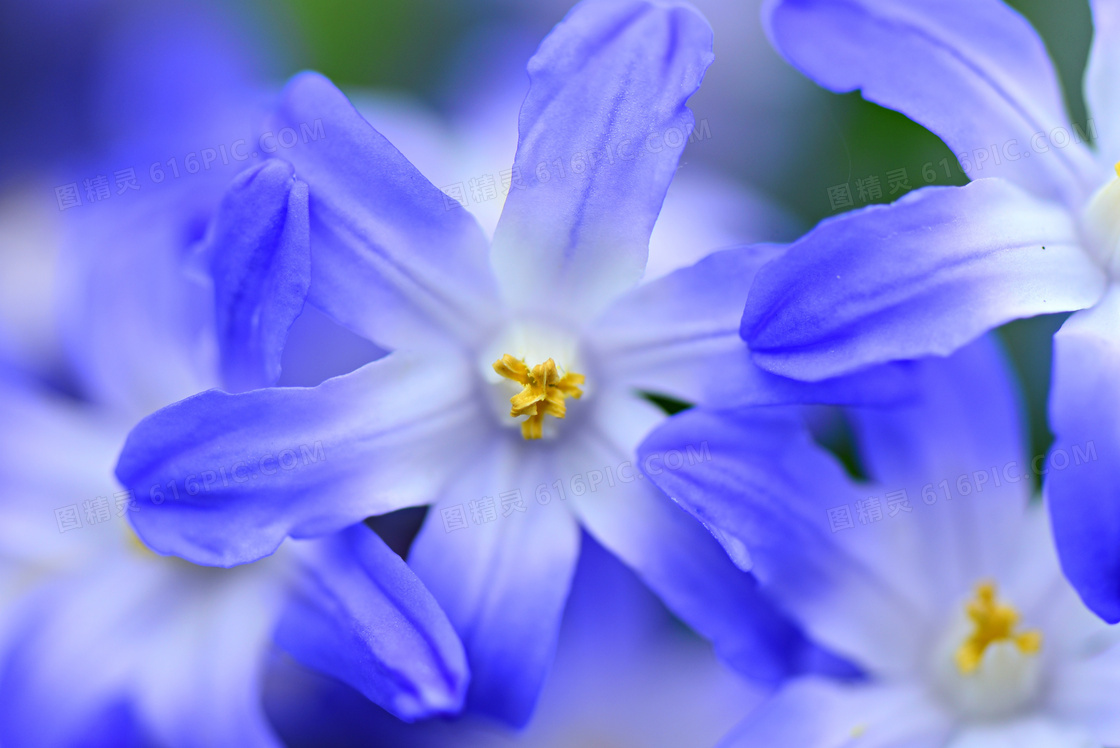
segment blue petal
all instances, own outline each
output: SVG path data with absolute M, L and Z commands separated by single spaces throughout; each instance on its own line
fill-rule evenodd
M 694 264 L 632 290 L 609 307 L 590 327 L 586 338 L 602 362 L 604 378 L 638 390 L 667 395 L 686 402 L 723 407 L 749 404 L 885 402 L 902 398 L 910 393 L 908 373 L 900 366 L 881 367 L 872 372 L 815 383 L 800 382 L 763 371 L 751 360 L 750 351 L 739 334 L 742 312 L 753 277 L 761 266 L 782 254 L 783 247 L 758 245 L 717 251 Z
M 931 614 L 912 578 L 896 578 L 874 532 L 856 537 L 830 532 L 829 509 L 846 503 L 851 505 L 864 496 L 834 459 L 810 440 L 806 427 L 792 414 L 782 409 L 758 409 L 724 414 L 695 409 L 674 417 L 645 441 L 638 453 L 649 479 L 703 522 L 742 566 L 747 558 L 764 588 L 816 641 L 873 673 L 899 673 L 915 666 L 924 655 L 925 638 L 913 623 Z M 686 459 L 690 452 L 703 454 L 706 449 L 711 459 Z
M 1104 277 L 1097 265 L 1081 249 L 1078 231 L 1071 217 L 1059 206 L 1033 198 L 1004 180 L 981 180 L 960 188 L 925 188 L 889 206 L 875 206 L 825 221 L 792 245 L 784 255 L 757 272 L 741 326 L 757 364 L 774 373 L 815 381 L 886 361 L 948 354 L 994 327 L 1017 318 L 1083 308 L 1095 303 L 1104 289 Z
M 554 655 L 562 615 L 581 546 L 579 529 L 566 507 L 555 501 L 543 506 L 535 500 L 537 486 L 552 484 L 558 473 L 547 451 L 519 439 L 502 440 L 460 477 L 431 511 L 409 554 L 409 563 L 439 601 L 464 642 L 471 672 L 467 708 L 522 727 L 530 718 Z M 488 500 L 495 514 L 488 522 L 481 513 L 465 528 L 447 524 L 444 513 L 458 508 L 465 523 L 472 515 L 471 504 Z M 517 490 L 526 510 L 505 512 L 500 496 Z
M 294 542 L 293 549 L 302 562 L 294 592 L 276 632 L 277 643 L 302 663 L 347 683 L 398 717 L 407 721 L 459 711 L 464 700 L 468 675 L 465 652 L 444 613 L 408 566 L 367 526 L 360 524 L 324 539 Z
M 141 606 L 125 618 L 141 627 L 152 620 L 154 610 L 163 614 L 148 646 L 127 639 L 119 658 L 136 657 L 139 661 L 133 691 L 139 712 L 159 744 L 194 746 L 224 745 L 275 746 L 278 742 L 263 712 L 262 699 L 264 667 L 283 598 L 283 575 L 272 561 L 232 571 L 199 569 L 156 559 L 158 578 L 148 589 Z M 116 586 L 126 586 L 133 581 L 126 576 L 112 580 Z M 141 558 L 141 563 L 152 566 L 152 558 Z
M 314 73 L 301 73 L 288 82 L 273 126 L 278 138 L 289 127 L 296 144 L 282 153 L 313 194 L 310 207 L 313 254 L 312 283 L 309 300 L 352 330 L 385 347 L 398 348 L 450 332 L 471 339 L 491 325 L 497 291 L 487 262 L 487 239 L 472 216 L 435 187 L 354 109 L 345 96 L 326 79 Z
M 579 476 L 569 481 L 571 507 L 589 534 L 626 564 L 685 622 L 713 643 L 718 656 L 752 678 L 771 683 L 806 670 L 823 669 L 838 673 L 845 668 L 806 640 L 799 629 L 758 590 L 755 579 L 741 569 L 750 567 L 745 554 L 733 553 L 730 558 L 711 533 L 647 481 L 635 464 L 636 441 L 664 417 L 650 403 L 633 396 L 613 396 L 600 392 L 603 403 L 596 409 L 595 422 L 584 427 L 591 435 L 566 449 L 558 476 Z M 706 444 L 689 445 L 678 456 L 692 464 L 712 459 Z M 661 454 L 651 457 L 653 470 L 664 464 Z
M 216 309 L 216 326 L 224 386 L 228 391 L 235 392 L 273 385 L 279 379 L 282 353 L 289 329 L 302 310 L 310 283 L 311 266 L 307 185 L 295 178 L 290 164 L 272 158 L 243 172 L 234 180 L 219 209 L 205 248 L 214 285 Z
M 855 671 L 807 640 L 801 630 L 760 590 L 754 577 L 737 567 L 708 530 L 654 487 L 641 480 L 608 489 L 600 487 L 595 496 L 575 504 L 582 524 L 588 532 L 631 568 L 658 595 L 670 610 L 712 643 L 717 655 L 747 677 L 774 684 L 788 677 L 812 671 L 851 675 Z M 623 460 L 619 454 L 605 454 L 601 465 L 620 464 Z
M 211 390 L 159 411 L 141 422 L 130 434 L 117 465 L 117 477 L 140 500 L 139 510 L 132 515 L 134 527 L 149 546 L 162 553 L 173 553 L 200 564 L 227 566 L 252 561 L 272 553 L 286 536 L 309 537 L 343 529 L 368 516 L 434 500 L 443 485 L 486 437 L 484 425 L 492 423 L 491 414 L 473 391 L 475 373 L 465 359 L 421 360 L 394 354 L 314 388 L 274 388 L 233 395 Z
M 907 404 L 887 409 L 866 408 L 849 410 L 857 436 L 858 452 L 871 478 L 886 491 L 905 491 L 913 510 L 889 520 L 895 539 L 892 554 L 895 566 L 908 567 L 923 578 L 922 589 L 934 609 L 949 609 L 981 579 L 1004 579 L 1022 530 L 1033 489 L 1022 413 L 1022 400 L 1006 358 L 995 339 L 990 336 L 965 347 L 949 358 L 921 361 L 913 368 L 919 396 Z M 925 573 L 935 567 L 938 574 Z
M 995 337 L 986 336 L 948 357 L 923 360 L 911 368 L 920 396 L 909 401 L 906 406 L 889 409 L 853 409 L 849 411 L 856 422 L 860 454 L 872 477 L 883 483 L 906 481 L 917 475 L 931 475 L 962 466 L 1002 466 L 1014 461 L 1021 466 L 1026 454 L 1026 437 L 1021 394 L 1005 353 Z
M 697 90 L 711 59 L 712 29 L 696 11 L 684 3 L 631 0 L 604 2 L 589 0 L 576 6 L 543 42 L 529 64 L 530 90 L 521 110 L 512 185 L 494 237 L 493 262 L 505 295 L 516 309 L 558 309 L 578 320 L 589 320 L 620 291 L 639 281 L 646 262 L 650 235 L 682 151 L 692 130 L 693 116 L 684 103 Z
M 62 558 L 100 547 L 106 532 L 119 533 L 118 528 L 84 526 L 81 532 L 59 532 L 56 510 L 71 508 L 82 518 L 82 501 L 103 497 L 110 499 L 119 489 L 107 468 L 112 464 L 126 427 L 106 420 L 94 409 L 25 383 L 10 382 L 0 373 L 0 484 L 3 488 L 3 497 L 0 501 L 0 557 L 22 564 L 52 564 Z M 60 463 L 58 453 L 66 453 L 70 457 Z
M 1054 367 L 1050 412 L 1056 440 L 1050 456 L 1042 467 L 1048 471 L 1045 481 L 1055 537 L 1063 570 L 1089 608 L 1110 623 L 1120 622 L 1120 480 L 1120 428 L 1115 414 L 1120 413 L 1120 393 L 1116 374 L 1120 369 L 1120 290 L 1114 286 L 1096 308 L 1072 316 L 1054 337 Z
M 1042 41 L 1026 20 L 999 0 L 952 0 L 936 3 L 901 3 L 889 0 L 770 0 L 763 14 L 772 44 L 796 67 L 823 86 L 840 93 L 860 89 L 866 99 L 901 112 L 936 134 L 955 152 L 971 178 L 1004 177 L 1039 196 L 1064 199 L 1069 204 L 1078 204 L 1103 176 L 1085 144 L 1056 137 L 1052 146 L 1047 137 L 1058 126 L 1071 135 L 1059 83 Z
M 1113 0 L 1091 0 L 1093 23 L 1093 39 L 1084 79 L 1084 95 L 1090 119 L 1097 131 L 1095 145 L 1104 163 L 1114 163 L 1120 159 L 1120 95 L 1116 90 L 1115 82 L 1120 75 L 1120 4 Z

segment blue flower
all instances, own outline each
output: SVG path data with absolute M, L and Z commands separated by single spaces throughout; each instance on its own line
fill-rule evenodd
M 1032 483 L 1018 415 L 1020 405 L 1005 363 L 987 338 L 946 359 L 932 359 L 920 365 L 921 400 L 899 409 L 849 409 L 848 414 L 869 482 L 854 482 L 836 459 L 815 443 L 799 415 L 783 408 L 720 412 L 697 410 L 677 416 L 647 439 L 642 454 L 661 454 L 704 438 L 711 444 L 712 462 L 649 476 L 704 522 L 735 556 L 749 551 L 760 585 L 818 641 L 863 669 L 869 677 L 858 684 L 811 677 L 792 682 L 726 738 L 726 746 L 941 745 L 1112 745 L 1120 739 L 1114 694 L 1120 683 L 1120 643 L 1115 632 L 1089 612 L 1060 572 L 1043 505 L 1031 501 Z
M 1112 384 L 1120 367 L 1120 253 L 1120 180 L 1114 167 L 1120 157 L 1120 130 L 1113 115 L 1120 103 L 1112 74 L 1120 25 L 1109 2 L 1093 2 L 1096 32 L 1084 83 L 1096 148 L 1089 148 L 1081 128 L 1068 126 L 1059 85 L 1042 42 L 1024 19 L 997 0 L 929 4 L 867 1 L 838 2 L 793 1 L 769 3 L 766 17 L 772 42 L 797 67 L 833 92 L 860 89 L 866 99 L 900 111 L 930 129 L 951 147 L 973 181 L 965 187 L 926 187 L 889 206 L 876 206 L 825 221 L 757 276 L 741 327 L 758 364 L 769 371 L 806 380 L 845 373 L 872 363 L 934 354 L 945 355 L 988 330 L 1016 318 L 1078 310 L 1055 336 L 1051 424 L 1057 436 L 1056 450 L 1091 450 L 1101 458 L 1081 471 L 1051 471 L 1046 483 L 1063 568 L 1088 605 L 1109 622 L 1120 622 L 1120 489 L 1113 477 L 1120 466 L 1120 442 L 1110 416 L 1120 411 L 1120 394 Z
M 321 76 L 305 72 L 288 83 L 271 131 L 297 134 L 321 119 L 324 134 L 282 154 L 309 187 L 312 273 L 308 302 L 393 354 L 312 389 L 267 388 L 234 395 L 211 390 L 151 415 L 131 432 L 116 474 L 142 497 L 152 485 L 177 486 L 179 498 L 136 514 L 133 525 L 151 547 L 201 563 L 230 566 L 268 556 L 288 537 L 311 538 L 402 507 L 434 504 L 408 558 L 465 640 L 472 676 L 468 705 L 514 724 L 527 721 L 549 663 L 584 530 L 637 571 L 671 608 L 742 669 L 771 680 L 830 659 L 811 648 L 758 594 L 753 580 L 730 562 L 708 534 L 638 475 L 633 459 L 637 443 L 664 415 L 641 394 L 649 391 L 691 402 L 770 402 L 809 397 L 879 397 L 884 383 L 860 380 L 808 387 L 756 370 L 738 334 L 745 283 L 780 247 L 741 248 L 714 253 L 694 265 L 639 287 L 652 228 L 694 121 L 686 105 L 712 59 L 710 26 L 692 8 L 679 2 L 592 1 L 579 4 L 543 43 L 529 64 L 531 87 L 520 113 L 520 141 L 515 163 L 505 176 L 509 192 L 492 244 L 455 200 L 436 189 Z M 233 479 L 198 483 L 224 467 L 233 471 Z M 300 456 L 320 444 L 323 460 Z

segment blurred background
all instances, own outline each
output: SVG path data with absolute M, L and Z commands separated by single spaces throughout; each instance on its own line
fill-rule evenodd
M 509 168 L 516 143 L 516 112 L 527 85 L 525 65 L 538 43 L 569 8 L 567 0 L 254 0 L 217 2 L 149 0 L 4 0 L 0 16 L 0 363 L 69 397 L 127 401 L 139 385 L 112 369 L 172 365 L 147 350 L 122 352 L 105 361 L 82 351 L 93 330 L 128 337 L 120 318 L 105 314 L 125 293 L 98 254 L 115 241 L 129 245 L 122 262 L 143 263 L 145 210 L 165 199 L 200 206 L 171 229 L 183 246 L 201 237 L 209 210 L 239 167 L 231 148 L 250 133 L 289 75 L 312 68 L 329 76 L 431 181 L 472 210 L 491 231 L 502 206 L 485 181 Z M 790 241 L 823 218 L 872 203 L 889 202 L 925 184 L 962 184 L 967 181 L 952 154 L 938 139 L 902 116 L 850 96 L 820 90 L 783 62 L 765 41 L 757 0 L 694 0 L 714 26 L 716 60 L 691 104 L 698 123 L 652 243 L 650 273 L 658 275 L 721 246 L 757 241 Z M 607 579 L 641 599 L 617 613 L 618 626 L 638 625 L 643 635 L 675 642 L 642 678 L 646 685 L 671 672 L 689 672 L 688 689 L 710 707 L 697 718 L 716 736 L 731 725 L 757 695 L 693 651 L 698 644 L 659 611 L 633 625 L 634 607 L 656 609 L 621 569 L 611 569 Z M 388 730 L 376 709 L 350 700 L 281 661 L 268 695 L 279 725 L 293 744 L 316 744 L 325 718 L 339 730 Z M 1080 81 L 1092 33 L 1087 3 L 1014 0 L 1013 4 L 1039 29 L 1061 74 L 1073 123 L 1085 123 Z M 314 384 L 380 355 L 345 333 L 309 318 L 293 331 L 292 346 L 305 355 L 285 356 L 285 384 Z M 1050 441 L 1044 401 L 1049 382 L 1048 338 L 1061 317 L 1016 322 L 1001 331 L 1015 362 L 1030 409 L 1032 454 L 1043 454 Z M 588 705 L 613 688 L 609 679 L 590 692 L 580 682 L 580 663 L 607 644 L 583 642 L 574 626 L 564 647 L 573 651 L 542 706 L 543 720 L 531 745 L 577 745 L 556 725 L 568 725 L 573 702 L 593 722 L 599 718 Z M 137 414 L 199 389 L 187 376 L 136 404 Z M 389 519 L 382 533 L 407 535 L 416 518 Z M 313 692 L 322 700 L 310 716 L 294 708 Z M 625 647 L 611 645 L 620 671 L 628 668 Z M 653 695 L 629 718 L 648 721 Z M 657 707 L 664 723 L 683 718 L 667 707 Z M 138 320 L 146 311 L 139 300 L 125 312 Z M 330 705 L 350 704 L 343 720 Z M 592 608 L 599 590 L 582 593 Z

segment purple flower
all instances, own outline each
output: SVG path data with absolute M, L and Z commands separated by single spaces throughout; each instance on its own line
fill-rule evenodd
M 940 136 L 954 152 L 973 181 L 965 187 L 926 187 L 889 206 L 874 206 L 823 222 L 757 275 L 741 328 L 758 366 L 809 382 L 884 361 L 948 354 L 988 330 L 1016 318 L 1078 310 L 1055 336 L 1051 424 L 1057 435 L 1055 455 L 1080 450 L 1094 457 L 1084 469 L 1051 471 L 1045 483 L 1063 568 L 1088 605 L 1109 622 L 1120 621 L 1120 438 L 1113 419 L 1120 410 L 1120 391 L 1113 385 L 1120 366 L 1120 180 L 1114 166 L 1120 158 L 1120 129 L 1115 114 L 1120 102 L 1115 83 L 1120 16 L 1111 2 L 1093 2 L 1095 37 L 1084 84 L 1091 120 L 1085 129 L 1067 124 L 1060 87 L 1042 42 L 1024 19 L 998 0 L 927 3 L 912 2 L 787 0 L 769 3 L 765 16 L 773 45 L 798 68 L 833 92 L 860 89 L 866 99 L 902 112 Z M 1087 132 L 1096 134 L 1095 148 L 1085 142 Z
M 854 408 L 847 411 L 868 482 L 855 482 L 835 458 L 816 443 L 799 415 L 786 409 L 692 411 L 676 416 L 644 442 L 642 454 L 662 454 L 704 438 L 712 445 L 712 462 L 649 476 L 704 522 L 735 556 L 749 553 L 763 592 L 771 595 L 814 639 L 863 669 L 867 679 L 856 683 L 813 677 L 793 681 L 731 733 L 722 746 L 1037 746 L 1111 745 L 1120 740 L 1120 726 L 1113 696 L 1120 682 L 1118 633 L 1093 616 L 1060 573 L 1044 506 L 1035 501 L 1016 394 L 1007 366 L 990 340 L 981 340 L 947 359 L 923 361 L 917 372 L 922 397 L 911 405 L 890 409 Z
M 302 141 L 283 155 L 308 187 L 312 265 L 308 302 L 393 354 L 314 388 L 266 388 L 234 395 L 211 390 L 146 418 L 130 435 L 116 474 L 141 494 L 154 484 L 192 488 L 133 517 L 137 531 L 151 547 L 205 564 L 232 566 L 271 555 L 287 537 L 311 538 L 405 506 L 434 504 L 408 558 L 464 639 L 472 674 L 468 705 L 518 725 L 528 719 L 551 658 L 583 530 L 629 565 L 677 614 L 714 642 L 723 657 L 756 676 L 772 680 L 807 668 L 837 667 L 759 596 L 753 579 L 736 568 L 709 534 L 639 475 L 634 448 L 664 414 L 641 393 L 654 392 L 689 402 L 756 403 L 815 397 L 878 398 L 893 378 L 807 386 L 758 371 L 737 333 L 748 281 L 756 268 L 782 250 L 767 246 L 720 251 L 687 268 L 640 286 L 651 230 L 694 123 L 686 105 L 712 59 L 710 26 L 690 6 L 676 2 L 593 0 L 578 5 L 545 40 L 529 64 L 530 90 L 521 110 L 518 153 L 500 188 L 508 193 L 492 244 L 454 198 L 437 190 L 321 76 L 305 72 L 288 83 L 271 130 L 296 137 L 320 120 L 323 137 Z M 703 459 L 704 445 L 696 444 L 688 458 Z

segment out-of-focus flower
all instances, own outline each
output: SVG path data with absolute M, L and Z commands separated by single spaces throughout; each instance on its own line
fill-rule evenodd
M 660 454 L 704 438 L 712 445 L 712 462 L 649 476 L 703 521 L 737 555 L 744 546 L 752 555 L 759 584 L 816 639 L 862 668 L 868 679 L 855 685 L 811 677 L 791 684 L 746 720 L 726 741 L 726 746 L 1051 746 L 1110 745 L 1120 741 L 1120 726 L 1114 695 L 1120 682 L 1120 650 L 1115 633 L 1092 615 L 1060 573 L 1044 507 L 1031 501 L 1032 485 L 1015 388 L 999 350 L 986 338 L 947 358 L 920 363 L 921 400 L 900 409 L 850 409 L 860 459 L 871 482 L 855 483 L 835 458 L 815 443 L 797 415 L 786 411 L 691 412 L 679 415 L 645 441 L 642 454 Z
M 321 117 L 324 137 L 283 154 L 310 189 L 313 266 L 309 302 L 393 354 L 313 389 L 266 389 L 241 394 L 203 393 L 150 416 L 133 431 L 118 464 L 118 477 L 131 488 L 181 479 L 216 461 L 238 464 L 272 445 L 322 442 L 327 459 L 272 484 L 234 483 L 138 513 L 133 524 L 151 547 L 201 563 L 230 566 L 268 556 L 287 538 L 315 536 L 400 507 L 435 503 L 408 557 L 465 639 L 472 675 L 469 705 L 513 724 L 528 720 L 549 662 L 580 544 L 580 525 L 631 567 L 680 615 L 737 667 L 771 681 L 805 669 L 836 666 L 829 656 L 801 646 L 800 634 L 773 611 L 708 534 L 641 479 L 633 464 L 634 447 L 662 415 L 640 392 L 704 402 L 769 402 L 803 398 L 878 398 L 892 381 L 852 380 L 811 388 L 759 373 L 736 332 L 746 290 L 739 284 L 780 247 L 729 249 L 640 287 L 650 231 L 693 125 L 686 103 L 711 59 L 711 29 L 684 3 L 583 2 L 548 37 L 529 64 L 531 87 L 521 111 L 518 155 L 495 188 L 509 193 L 487 259 L 487 238 L 454 197 L 437 190 L 321 76 L 303 73 L 288 84 L 274 128 L 296 131 Z M 702 459 L 703 445 L 696 444 L 691 459 Z
M 274 640 L 301 661 L 345 681 L 407 720 L 457 710 L 465 687 L 465 663 L 460 643 L 433 599 L 399 557 L 362 524 L 317 541 L 292 544 L 272 559 L 234 570 L 205 568 L 151 553 L 133 535 L 127 519 L 141 508 L 135 496 L 115 483 L 110 469 L 129 423 L 110 412 L 6 381 L 0 391 L 0 484 L 5 488 L 0 510 L 0 550 L 5 562 L 0 639 L 0 740 L 6 745 L 34 746 L 159 744 L 173 746 L 278 745 L 262 710 L 261 676 Z
M 143 35 L 106 85 L 116 97 L 120 141 L 91 173 L 114 174 L 106 165 L 127 166 L 125 178 L 110 179 L 61 213 L 59 284 L 44 302 L 58 311 L 75 398 L 65 397 L 4 373 L 0 387 L 0 743 L 24 746 L 160 744 L 174 746 L 277 745 L 261 707 L 260 674 L 274 642 L 304 664 L 339 678 L 405 720 L 458 711 L 468 676 L 463 648 L 445 615 L 404 561 L 363 524 L 286 548 L 282 555 L 232 571 L 200 567 L 147 551 L 127 524 L 142 507 L 111 475 L 116 453 L 135 420 L 161 405 L 217 384 L 233 390 L 274 384 L 288 328 L 303 306 L 310 263 L 306 187 L 281 160 L 260 161 L 229 183 L 251 156 L 222 149 L 246 133 L 255 88 L 226 66 L 227 53 L 179 13 L 173 30 L 154 8 L 155 29 L 177 34 L 165 45 L 159 33 Z M 254 466 L 218 464 L 181 485 L 148 485 L 144 499 L 159 504 L 217 481 L 260 480 L 325 457 L 313 442 L 262 452 Z M 231 227 L 227 216 L 244 211 L 252 217 Z M 208 53 L 206 66 L 192 64 L 201 49 Z M 174 87 L 171 104 L 160 97 Z
M 1095 37 L 1084 82 L 1091 118 L 1085 129 L 1067 124 L 1062 94 L 1043 43 L 1022 17 L 997 0 L 930 4 L 868 0 L 841 2 L 770 2 L 767 18 L 772 42 L 795 66 L 834 92 L 860 89 L 867 99 L 902 112 L 937 134 L 951 147 L 973 182 L 964 187 L 927 187 L 887 207 L 876 206 L 825 221 L 757 276 L 743 322 L 743 332 L 760 367 L 805 381 L 841 374 L 876 362 L 950 352 L 1003 322 L 1039 314 L 1078 310 L 1056 335 L 1051 421 L 1060 451 L 1092 442 L 1101 458 L 1083 471 L 1051 471 L 1045 484 L 1063 568 L 1089 607 L 1110 622 L 1120 621 L 1120 451 L 1120 437 L 1113 421 L 1120 408 L 1120 392 L 1113 384 L 1120 369 L 1120 177 L 1119 96 L 1115 82 L 1120 13 L 1112 2 L 1093 2 Z
M 41 178 L 27 179 L 28 183 L 0 190 L 0 363 L 33 373 L 45 380 L 57 378 L 64 367 L 64 356 L 57 326 L 58 260 L 61 229 L 57 210 L 46 197 L 52 188 Z

